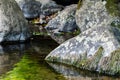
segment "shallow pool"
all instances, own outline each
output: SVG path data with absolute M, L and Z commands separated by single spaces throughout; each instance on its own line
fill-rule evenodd
M 75 68 L 71 66 L 66 65 L 57 63 L 52 63 L 44 61 L 45 56 L 56 47 L 59 45 L 51 39 L 41 39 L 39 40 L 34 40 L 29 42 L 25 44 L 16 44 L 0 46 L 0 80 L 120 80 L 120 78 L 117 76 L 108 76 L 103 74 L 99 74 L 95 72 L 92 72 Z

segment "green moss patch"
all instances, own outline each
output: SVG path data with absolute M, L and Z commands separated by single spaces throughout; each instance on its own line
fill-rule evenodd
M 107 2 L 106 7 L 109 13 L 113 16 L 119 16 L 120 18 L 120 5 L 119 7 L 120 1 L 118 0 L 107 0 Z
M 35 57 L 32 55 L 31 57 L 27 55 L 24 55 L 20 62 L 16 64 L 14 68 L 12 69 L 14 70 L 9 71 L 7 74 L 0 78 L 0 80 L 65 80 L 64 76 L 63 78 L 62 75 L 59 74 L 54 72 L 52 69 L 50 69 L 46 66 L 39 64 L 39 60 L 38 62 L 37 57 Z

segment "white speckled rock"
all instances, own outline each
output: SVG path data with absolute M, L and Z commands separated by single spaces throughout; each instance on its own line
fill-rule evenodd
M 84 0 L 83 2 L 83 6 L 77 11 L 76 16 L 76 20 L 78 25 L 81 30 L 81 34 L 73 38 L 68 40 L 62 44 L 50 53 L 46 58 L 46 60 L 59 62 L 68 64 L 85 69 L 96 71 L 100 72 L 114 75 L 115 74 L 120 74 L 120 36 L 120 27 L 119 29 L 120 23 L 120 18 L 118 17 L 113 17 L 108 14 L 105 7 L 105 2 L 100 0 Z
M 105 8 L 105 3 L 107 2 L 103 1 L 103 2 L 99 0 L 93 1 L 95 0 L 91 1 L 93 0 L 87 0 L 83 1 L 84 6 L 83 4 L 82 7 L 80 9 L 76 11 L 76 17 L 75 15 L 76 19 L 76 22 L 79 27 L 81 30 L 82 31 L 84 31 L 92 27 L 95 27 L 101 25 L 108 25 L 106 24 L 111 22 L 109 22 L 110 20 L 108 19 L 112 19 L 108 14 L 106 9 Z
M 25 18 L 24 18 L 22 13 L 16 2 L 13 0 L 0 0 L 0 4 L 1 2 L 0 7 L 0 42 L 7 41 L 23 41 L 29 38 L 30 36 L 30 34 L 27 22 L 25 20 Z

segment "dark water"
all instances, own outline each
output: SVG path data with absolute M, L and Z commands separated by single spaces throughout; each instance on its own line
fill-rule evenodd
M 34 41 L 29 42 L 31 43 L 22 44 L 8 45 L 4 46 L 0 46 L 0 80 L 120 80 L 120 78 L 119 77 L 111 76 L 107 76 L 105 75 L 87 71 L 74 68 L 74 67 L 61 64 L 55 63 L 49 63 L 44 61 L 45 56 L 56 47 L 59 45 L 52 40 L 50 39 L 40 39 L 42 40 Z

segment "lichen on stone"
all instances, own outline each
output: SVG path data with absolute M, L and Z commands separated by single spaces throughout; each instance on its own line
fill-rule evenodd
M 107 0 L 106 7 L 108 12 L 113 16 L 119 16 L 120 18 L 120 8 L 119 4 L 120 6 L 120 1 L 118 0 Z

